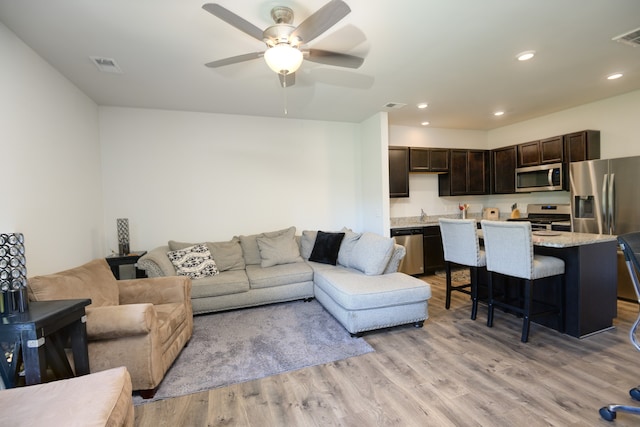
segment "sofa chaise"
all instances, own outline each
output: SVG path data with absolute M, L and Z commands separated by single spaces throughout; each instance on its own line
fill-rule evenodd
M 281 230 L 251 235 L 241 235 L 225 242 L 208 242 L 192 243 L 171 241 L 150 251 L 138 261 L 137 268 L 145 270 L 149 277 L 171 276 L 185 274 L 192 278 L 192 303 L 194 315 L 292 300 L 316 298 L 352 335 L 359 335 L 366 331 L 404 324 L 422 325 L 428 316 L 427 302 L 431 295 L 430 286 L 423 281 L 396 271 L 405 251 L 404 247 L 395 244 L 395 240 L 372 233 L 355 233 L 349 229 L 333 232 L 306 230 L 297 236 L 295 226 Z

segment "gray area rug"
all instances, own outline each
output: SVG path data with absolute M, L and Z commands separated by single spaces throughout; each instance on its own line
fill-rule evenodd
M 133 397 L 135 405 L 175 397 L 317 365 L 352 357 L 374 351 L 372 347 L 362 338 L 353 338 L 316 300 L 310 302 L 298 301 L 219 313 L 194 316 L 194 334 L 166 375 L 153 399 L 144 400 L 135 391 Z

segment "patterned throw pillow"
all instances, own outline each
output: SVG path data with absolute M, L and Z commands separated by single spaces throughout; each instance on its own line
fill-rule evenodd
M 198 244 L 180 250 L 170 251 L 167 254 L 176 269 L 177 274 L 187 276 L 194 279 L 217 275 L 219 272 L 215 262 L 212 258 L 209 250 L 205 244 Z

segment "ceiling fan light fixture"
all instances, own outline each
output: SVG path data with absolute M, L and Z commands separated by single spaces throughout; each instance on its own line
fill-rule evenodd
M 299 68 L 303 60 L 303 55 L 300 50 L 285 43 L 281 43 L 267 49 L 264 53 L 264 59 L 268 66 L 275 72 L 279 74 L 290 74 L 296 72 Z

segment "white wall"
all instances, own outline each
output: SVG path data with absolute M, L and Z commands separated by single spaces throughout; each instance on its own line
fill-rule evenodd
M 335 230 L 346 226 L 359 231 L 362 217 L 362 180 L 360 144 L 360 128 L 358 124 L 125 108 L 100 107 L 100 134 L 102 146 L 106 240 L 109 249 L 117 250 L 116 218 L 129 218 L 132 249 L 151 249 L 171 239 L 196 242 L 205 240 L 218 241 L 227 240 L 238 234 L 249 234 L 278 229 L 294 225 L 298 230 L 313 229 Z
M 378 113 L 361 124 L 362 173 L 360 174 L 362 181 L 362 199 L 361 203 L 362 223 L 361 231 L 369 231 L 384 235 L 389 235 L 390 225 L 388 159 L 388 113 Z
M 96 105 L 0 23 L 0 126 L 0 151 L 2 158 L 2 184 L 0 188 L 0 232 L 24 232 L 28 276 L 50 273 L 78 265 L 96 257 L 104 255 L 100 158 L 98 131 L 98 111 Z

